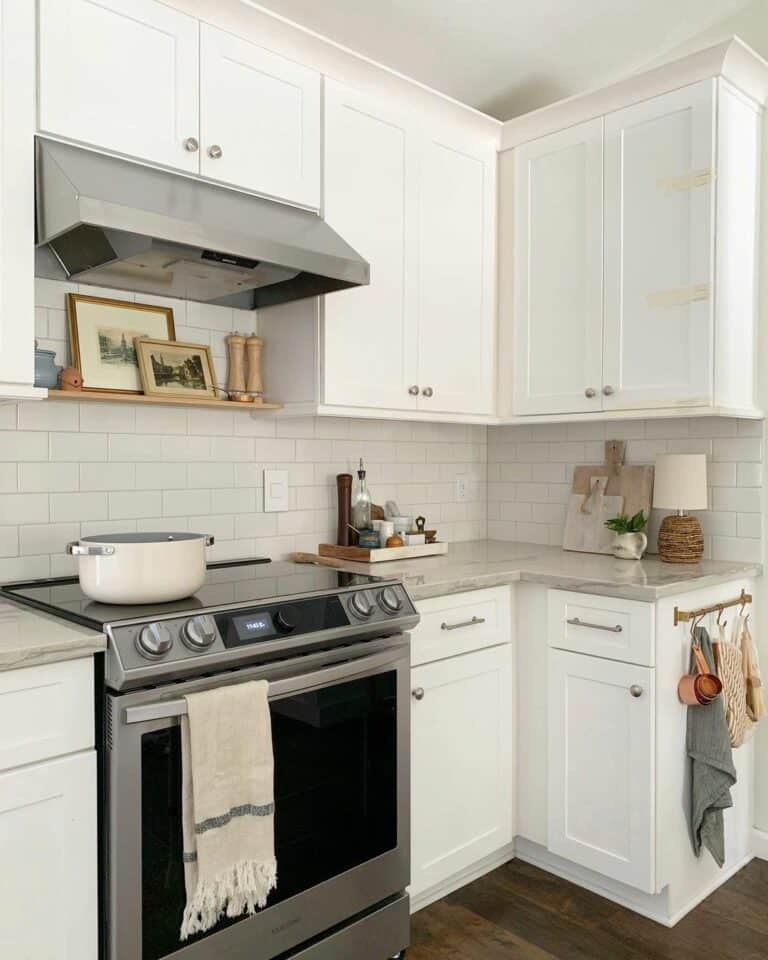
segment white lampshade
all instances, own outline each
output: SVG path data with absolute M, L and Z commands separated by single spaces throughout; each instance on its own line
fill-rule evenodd
M 656 457 L 653 498 L 653 507 L 674 510 L 703 510 L 708 508 L 706 455 L 702 454 L 663 454 Z

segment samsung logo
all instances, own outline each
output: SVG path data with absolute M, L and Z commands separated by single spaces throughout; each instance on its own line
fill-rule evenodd
M 272 928 L 271 932 L 273 935 L 281 933 L 300 922 L 300 916 L 297 916 L 277 926 Z

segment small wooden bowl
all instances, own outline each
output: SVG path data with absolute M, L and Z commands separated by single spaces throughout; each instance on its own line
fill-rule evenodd
M 388 548 L 395 548 L 404 546 L 404 542 L 401 537 L 395 535 L 388 538 L 385 545 Z

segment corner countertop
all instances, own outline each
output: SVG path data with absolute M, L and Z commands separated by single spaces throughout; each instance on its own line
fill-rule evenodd
M 106 649 L 106 639 L 103 634 L 6 601 L 0 601 L 0 671 L 84 657 Z
M 492 541 L 451 542 L 448 554 L 436 557 L 372 564 L 350 563 L 344 565 L 348 571 L 402 579 L 413 599 L 418 600 L 522 581 L 538 583 L 575 591 L 651 602 L 689 590 L 712 586 L 741 577 L 754 577 L 762 575 L 762 565 L 754 563 L 703 561 L 696 565 L 664 563 L 653 555 L 638 561 L 619 560 L 610 556 L 571 552 L 556 547 L 514 542 Z

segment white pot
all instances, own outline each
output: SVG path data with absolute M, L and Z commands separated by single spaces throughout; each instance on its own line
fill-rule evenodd
M 206 576 L 205 548 L 213 543 L 212 537 L 194 533 L 129 533 L 85 537 L 67 545 L 67 553 L 78 558 L 80 586 L 84 593 L 93 600 L 108 604 L 144 604 L 169 602 L 190 596 L 202 587 Z
M 634 560 L 641 559 L 647 546 L 647 536 L 641 532 L 633 533 L 615 534 L 614 541 L 611 549 L 614 556 L 621 559 L 627 559 Z

